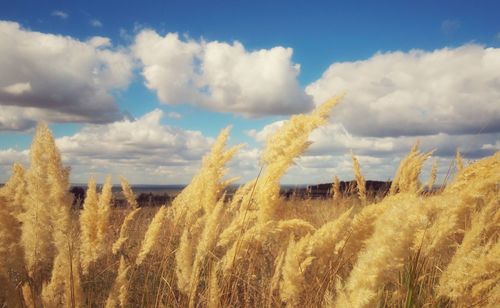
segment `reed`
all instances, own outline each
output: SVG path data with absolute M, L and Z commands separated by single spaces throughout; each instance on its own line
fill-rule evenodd
M 82 210 L 73 208 L 69 191 L 69 169 L 64 167 L 53 137 L 46 124 L 39 124 L 30 151 L 30 166 L 13 165 L 11 177 L 0 190 L 0 306 L 16 307 L 322 307 L 496 307 L 500 305 L 500 274 L 499 210 L 500 152 L 464 166 L 457 150 L 456 160 L 458 170 L 452 181 L 440 190 L 432 190 L 438 170 L 434 162 L 428 182 L 423 186 L 420 181 L 421 168 L 433 152 L 422 153 L 417 142 L 401 161 L 387 196 L 377 196 L 366 189 L 359 161 L 351 155 L 359 195 L 341 194 L 339 178 L 335 177 L 331 196 L 326 200 L 298 199 L 286 200 L 280 196 L 280 178 L 309 145 L 309 134 L 327 121 L 330 109 L 338 103 L 338 97 L 325 103 L 309 114 L 294 116 L 270 137 L 262 154 L 261 171 L 255 179 L 241 186 L 230 200 L 226 200 L 227 187 L 233 179 L 225 180 L 226 166 L 241 146 L 228 147 L 229 128 L 222 130 L 190 183 L 172 202 L 157 209 L 140 208 L 128 181 L 121 179 L 122 191 L 129 206 L 123 209 L 113 207 L 111 176 L 107 177 L 100 193 L 94 180 L 90 178 Z

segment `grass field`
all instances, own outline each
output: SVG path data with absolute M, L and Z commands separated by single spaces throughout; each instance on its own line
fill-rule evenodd
M 189 185 L 166 207 L 139 208 L 134 193 L 124 178 L 120 180 L 129 207 L 113 208 L 110 177 L 99 192 L 90 178 L 82 211 L 72 209 L 69 188 L 69 169 L 63 166 L 52 136 L 46 125 L 39 125 L 30 151 L 31 161 L 29 166 L 14 165 L 10 179 L 0 191 L 0 301 L 6 307 L 367 307 L 498 307 L 500 303 L 500 152 L 466 166 L 458 155 L 447 185 L 429 195 L 425 189 L 435 185 L 435 168 L 428 179 L 419 179 L 423 165 L 432 153 L 422 153 L 416 144 L 401 162 L 387 195 L 375 197 L 366 188 L 360 165 L 353 153 L 353 174 L 356 180 L 355 194 L 343 195 L 337 179 L 333 185 L 331 198 L 320 200 L 280 198 L 280 179 L 295 159 L 307 149 L 309 133 L 325 123 L 338 98 L 333 98 L 309 114 L 294 116 L 269 139 L 262 156 L 262 169 L 257 177 L 239 188 L 230 201 L 225 201 L 224 190 L 232 182 L 224 180 L 225 166 L 240 147 L 226 147 L 229 129 L 223 130 L 203 160 L 202 166 Z

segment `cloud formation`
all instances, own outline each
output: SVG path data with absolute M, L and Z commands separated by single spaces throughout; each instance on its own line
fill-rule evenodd
M 284 183 L 317 183 L 331 181 L 332 176 L 336 175 L 345 180 L 353 179 L 352 163 L 350 155 L 351 149 L 359 158 L 363 172 L 367 179 L 382 180 L 392 178 L 400 161 L 417 141 L 421 142 L 419 147 L 424 151 L 434 151 L 430 161 L 437 160 L 439 164 L 440 180 L 442 180 L 448 169 L 453 162 L 457 149 L 461 152 L 466 162 L 470 162 L 492 154 L 500 149 L 500 133 L 450 135 L 443 133 L 421 136 L 379 137 L 360 136 L 349 133 L 343 125 L 338 123 L 331 123 L 324 127 L 320 127 L 311 134 L 309 140 L 312 144 L 303 156 L 296 159 L 296 165 L 290 169 L 284 179 Z M 284 121 L 276 121 L 258 130 L 247 131 L 248 135 L 252 137 L 263 147 L 267 138 L 283 125 Z
M 342 124 L 350 133 L 362 136 L 385 137 L 431 135 L 443 132 L 450 135 L 461 134 L 493 133 L 500 132 L 500 48 L 487 48 L 476 45 L 467 45 L 457 48 L 445 48 L 429 52 L 418 50 L 407 52 L 395 52 L 379 53 L 366 60 L 351 62 L 334 63 L 325 72 L 321 78 L 308 86 L 305 91 L 313 96 L 316 103 L 320 103 L 336 93 L 347 92 L 344 100 L 333 114 L 332 122 Z
M 0 52 L 3 60 L 0 65 L 0 130 L 16 130 L 29 128 L 36 121 L 105 123 L 120 119 L 121 114 L 111 93 L 127 86 L 132 76 L 132 60 L 125 51 L 111 49 L 109 38 L 96 37 L 84 42 L 69 37 L 42 33 L 22 29 L 18 23 L 0 21 Z
M 438 160 L 441 181 L 452 163 L 456 152 L 459 149 L 467 162 L 492 154 L 500 149 L 500 49 L 471 45 L 466 45 L 458 48 L 446 48 L 428 52 L 419 50 L 381 53 L 362 61 L 334 63 L 326 70 L 322 77 L 308 86 L 305 91 L 313 96 L 316 104 L 320 104 L 333 95 L 346 92 L 344 99 L 332 112 L 330 124 L 315 131 L 310 135 L 311 147 L 288 172 L 285 181 L 301 183 L 305 177 L 310 183 L 331 181 L 331 176 L 337 175 L 344 179 L 352 179 L 352 164 L 349 152 L 353 150 L 360 159 L 364 175 L 369 179 L 384 180 L 392 177 L 400 161 L 418 139 L 423 151 L 434 151 L 432 160 Z M 246 133 L 263 145 L 267 137 L 276 131 L 285 121 L 276 121 L 256 130 L 251 130 Z
M 307 155 L 320 155 L 343 154 L 353 150 L 357 153 L 364 155 L 380 156 L 405 154 L 417 140 L 421 143 L 421 148 L 427 151 L 434 150 L 434 154 L 438 156 L 451 157 L 455 155 L 457 149 L 464 153 L 467 157 L 473 159 L 493 154 L 494 151 L 498 149 L 499 143 L 500 133 L 449 135 L 445 133 L 439 133 L 432 135 L 391 137 L 373 137 L 353 135 L 340 123 L 331 123 L 326 126 L 318 128 L 311 134 L 310 139 L 312 143 Z M 269 136 L 273 134 L 277 129 L 283 125 L 284 121 L 277 121 L 265 126 L 260 130 L 251 130 L 246 133 L 258 142 L 263 144 Z
M 288 180 L 300 182 L 301 174 L 312 182 L 330 181 L 323 175 L 328 172 L 346 179 L 352 178 L 352 168 L 349 153 L 351 149 L 359 156 L 366 177 L 370 179 L 386 179 L 392 177 L 399 162 L 418 139 L 424 152 L 434 150 L 433 159 L 438 160 L 442 179 L 452 163 L 457 149 L 461 152 L 466 161 L 472 161 L 492 154 L 500 149 L 500 49 L 471 45 L 467 45 L 457 48 L 446 48 L 430 52 L 420 51 L 379 53 L 364 61 L 333 63 L 320 78 L 305 89 L 318 104 L 335 94 L 346 92 L 344 100 L 333 110 L 330 124 L 311 133 L 311 147 L 288 173 Z M 267 137 L 282 125 L 284 121 L 276 121 L 256 130 L 251 130 L 246 133 L 262 144 Z
M 58 138 L 56 142 L 66 161 L 77 169 L 74 175 L 74 181 L 85 181 L 91 172 L 120 174 L 129 177 L 132 182 L 147 183 L 155 182 L 175 184 L 188 181 L 198 166 L 200 159 L 209 149 L 213 139 L 205 136 L 200 131 L 185 130 L 164 125 L 160 121 L 165 116 L 162 110 L 156 109 L 135 120 L 126 119 L 105 125 L 87 125 L 74 135 Z
M 26 164 L 28 161 L 28 155 L 29 151 L 27 150 L 26 150 L 4 149 L 6 150 L 0 150 L 0 169 L 3 169 L 5 175 L 5 171 L 11 167 L 14 162 L 16 162 Z
M 162 36 L 150 29 L 139 32 L 129 51 L 114 48 L 109 38 L 96 36 L 84 41 L 22 29 L 17 23 L 0 22 L 0 52 L 5 60 L 0 62 L 0 130 L 24 131 L 34 127 L 37 121 L 90 123 L 75 134 L 56 139 L 67 165 L 73 166 L 73 182 L 85 182 L 90 174 L 101 176 L 107 173 L 122 174 L 135 183 L 153 183 L 174 184 L 188 182 L 213 140 L 199 132 L 161 125 L 162 116 L 177 119 L 183 116 L 175 112 L 165 113 L 156 109 L 137 119 L 123 118 L 111 93 L 126 87 L 132 76 L 133 60 L 130 51 L 140 62 L 146 86 L 155 92 L 161 102 L 169 104 L 191 104 L 217 111 L 238 114 L 251 117 L 304 112 L 335 94 L 346 92 L 345 100 L 333 110 L 331 123 L 311 134 L 312 146 L 284 178 L 284 183 L 313 183 L 330 181 L 333 174 L 345 179 L 352 179 L 351 148 L 359 157 L 364 175 L 370 179 L 387 179 L 393 175 L 399 161 L 419 138 L 424 150 L 434 150 L 444 173 L 458 148 L 462 151 L 467 162 L 500 150 L 500 49 L 473 45 L 429 51 L 390 52 L 377 54 L 367 60 L 332 64 L 317 81 L 311 83 L 304 92 L 296 80 L 301 68 L 292 62 L 292 49 L 280 47 L 250 51 L 238 42 L 229 43 L 181 38 L 175 32 Z M 230 164 L 234 175 L 241 175 L 244 182 L 258 174 L 260 150 L 267 136 L 283 124 L 283 120 L 246 132 L 260 143 L 257 148 L 244 148 Z M 28 150 L 0 149 L 0 170 L 4 174 L 14 160 L 27 162 Z
M 171 33 L 161 36 L 153 30 L 143 30 L 136 37 L 132 50 L 143 66 L 142 73 L 148 88 L 155 91 L 160 101 L 169 104 L 177 104 L 188 103 L 221 112 L 228 112 L 250 116 L 257 116 L 300 113 L 309 110 L 313 105 L 310 97 L 304 93 L 297 80 L 301 67 L 291 61 L 292 49 L 281 47 L 249 51 L 239 42 L 228 43 L 215 41 L 210 42 L 179 38 L 178 33 Z
M 207 153 L 214 139 L 203 135 L 200 131 L 186 130 L 161 124 L 161 120 L 165 115 L 162 110 L 156 109 L 136 119 L 124 119 L 112 123 L 99 125 L 89 124 L 85 125 L 73 135 L 57 138 L 56 143 L 62 154 L 64 164 L 72 167 L 71 182 L 85 183 L 91 175 L 96 176 L 100 182 L 106 174 L 113 174 L 116 181 L 119 174 L 128 178 L 132 183 L 148 183 L 171 184 L 187 183 L 198 168 L 200 164 L 202 156 Z M 0 183 L 4 181 L 8 175 L 11 164 L 16 161 L 27 165 L 29 150 L 10 149 L 0 150 Z

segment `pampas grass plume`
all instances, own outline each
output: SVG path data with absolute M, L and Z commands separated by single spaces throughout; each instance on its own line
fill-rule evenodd
M 361 173 L 360 165 L 358 160 L 352 151 L 351 150 L 351 154 L 353 163 L 353 168 L 356 181 L 357 185 L 358 196 L 363 203 L 366 201 L 366 187 L 365 180 Z

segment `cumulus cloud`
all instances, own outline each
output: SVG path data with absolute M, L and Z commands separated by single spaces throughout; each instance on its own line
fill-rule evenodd
M 56 140 L 58 146 L 67 162 L 78 170 L 74 176 L 75 180 L 83 180 L 88 176 L 89 168 L 93 168 L 101 173 L 110 172 L 114 174 L 122 174 L 130 178 L 132 182 L 147 183 L 153 181 L 159 181 L 165 183 L 172 183 L 187 182 L 198 166 L 200 159 L 208 150 L 214 139 L 204 136 L 201 132 L 181 129 L 163 125 L 159 122 L 164 115 L 161 110 L 156 109 L 135 120 L 126 119 L 105 125 L 87 125 L 74 135 L 62 137 Z M 163 179 L 157 175 L 167 175 Z
M 90 175 L 94 175 L 101 181 L 106 174 L 113 174 L 116 180 L 118 175 L 126 176 L 132 183 L 149 183 L 172 184 L 187 183 L 200 165 L 201 157 L 208 152 L 214 139 L 203 135 L 200 131 L 186 130 L 161 124 L 161 120 L 165 115 L 162 110 L 156 109 L 136 119 L 124 119 L 112 123 L 99 125 L 93 124 L 84 125 L 79 131 L 72 135 L 57 138 L 56 143 L 62 154 L 64 164 L 72 167 L 71 182 L 82 183 L 87 181 Z M 4 181 L 9 174 L 8 170 L 11 164 L 16 161 L 26 164 L 29 150 L 4 149 L 0 151 L 0 168 L 3 172 L 0 176 L 0 182 Z
M 246 132 L 247 135 L 254 138 L 257 141 L 262 143 L 266 141 L 268 137 L 272 135 L 274 133 L 281 127 L 282 127 L 285 122 L 285 120 L 278 120 L 280 121 L 275 121 L 269 124 L 264 126 L 261 130 L 252 129 L 247 131 Z
M 57 140 L 58 145 L 63 152 L 67 154 L 79 154 L 83 153 L 87 154 L 91 153 L 93 157 L 105 157 L 124 158 L 128 155 L 134 155 L 152 151 L 169 149 L 173 152 L 165 160 L 175 160 L 178 154 L 185 158 L 199 158 L 200 154 L 206 150 L 208 145 L 207 139 L 198 131 L 186 131 L 166 126 L 161 125 L 160 121 L 163 115 L 163 111 L 156 109 L 135 120 L 127 120 L 119 121 L 106 125 L 87 125 L 79 132 L 74 135 L 62 137 Z
M 15 162 L 20 163 L 25 165 L 28 163 L 28 159 L 29 151 L 25 150 L 14 149 L 10 148 L 11 149 L 0 149 L 0 183 L 4 183 L 7 180 L 11 173 L 12 164 Z
M 492 154 L 500 149 L 500 133 L 449 135 L 445 133 L 440 133 L 432 135 L 412 136 L 382 137 L 359 136 L 350 133 L 341 123 L 331 123 L 314 131 L 309 138 L 311 146 L 304 154 L 296 160 L 296 165 L 290 169 L 284 179 L 284 183 L 315 183 L 331 181 L 331 176 L 336 175 L 345 180 L 352 179 L 353 175 L 350 153 L 351 149 L 358 156 L 362 166 L 363 172 L 367 179 L 384 180 L 392 178 L 400 161 L 417 141 L 421 142 L 419 147 L 424 151 L 434 151 L 432 160 L 437 160 L 440 167 L 440 181 L 444 178 L 448 168 L 452 164 L 457 150 L 461 152 L 467 163 Z M 265 126 L 261 129 L 247 131 L 247 135 L 253 137 L 262 147 L 268 137 L 283 125 L 284 121 L 276 121 Z
M 500 133 L 500 48 L 487 48 L 476 45 L 466 45 L 458 48 L 446 48 L 428 52 L 420 50 L 413 50 L 409 52 L 395 52 L 379 53 L 366 60 L 351 62 L 334 63 L 325 72 L 321 78 L 308 86 L 305 91 L 313 96 L 316 103 L 320 103 L 332 95 L 343 92 L 347 93 L 344 100 L 333 113 L 333 122 L 342 124 L 350 133 L 365 136 L 385 137 L 431 135 L 439 133 L 453 134 Z
M 15 162 L 27 164 L 29 151 L 27 150 L 6 149 L 4 150 L 0 150 L 0 168 L 6 168 L 4 167 L 10 168 L 10 166 Z
M 200 166 L 201 157 L 209 151 L 213 138 L 205 136 L 202 132 L 186 130 L 161 124 L 161 119 L 169 115 L 158 109 L 156 109 L 137 119 L 127 119 L 104 125 L 85 125 L 78 133 L 56 139 L 56 143 L 62 152 L 64 163 L 72 167 L 72 182 L 84 183 L 91 174 L 100 181 L 107 174 L 126 176 L 132 183 L 170 184 L 187 183 Z M 351 180 L 353 175 L 350 149 L 354 150 L 360 161 L 363 173 L 367 179 L 385 180 L 392 177 L 400 161 L 416 141 L 416 137 L 362 137 L 349 134 L 345 128 L 339 125 L 332 124 L 314 131 L 310 138 L 312 145 L 308 151 L 298 158 L 282 180 L 283 184 L 300 184 L 329 182 L 335 174 L 343 180 Z M 419 137 L 423 151 L 436 150 L 433 157 L 426 166 L 426 172 L 430 168 L 431 162 L 437 159 L 439 166 L 439 181 L 444 178 L 452 161 L 457 147 L 462 152 L 466 163 L 493 153 L 499 149 L 500 133 L 476 135 L 451 135 L 441 134 Z M 244 147 L 228 165 L 230 170 L 229 177 L 235 176 L 240 177 L 238 182 L 242 183 L 256 177 L 259 172 L 261 151 L 266 138 L 282 125 L 282 120 L 247 133 L 258 140 L 258 147 Z M 8 177 L 10 165 L 13 161 L 27 162 L 28 150 L 7 149 L 0 151 L 0 182 Z M 427 176 L 427 172 L 423 176 L 424 181 Z
M 292 49 L 281 47 L 249 51 L 239 42 L 228 43 L 215 41 L 210 42 L 179 38 L 178 33 L 168 33 L 164 37 L 151 30 L 143 30 L 136 37 L 132 50 L 143 66 L 142 73 L 148 88 L 155 91 L 160 101 L 169 104 L 187 103 L 222 112 L 230 112 L 247 116 L 261 116 L 273 114 L 291 114 L 309 110 L 313 105 L 310 97 L 301 89 L 297 79 L 301 67 L 291 61 Z
M 0 21 L 0 51 L 3 61 L 0 62 L 0 129 L 19 129 L 32 127 L 33 121 L 44 120 L 58 122 L 78 122 L 105 123 L 122 118 L 111 92 L 127 86 L 132 74 L 132 60 L 125 51 L 111 49 L 109 38 L 95 37 L 86 42 L 79 41 L 69 37 L 48 34 L 21 29 L 19 23 Z
M 95 48 L 104 47 L 110 47 L 112 46 L 111 41 L 109 38 L 100 36 L 96 36 L 92 37 L 86 42 Z
M 352 150 L 359 154 L 376 156 L 399 155 L 406 153 L 415 142 L 419 141 L 423 149 L 428 151 L 434 150 L 436 155 L 450 157 L 454 156 L 457 149 L 463 152 L 470 158 L 476 158 L 492 154 L 498 145 L 499 133 L 452 135 L 444 133 L 440 133 L 432 135 L 389 137 L 373 137 L 353 135 L 340 123 L 331 123 L 326 126 L 318 128 L 311 134 L 310 139 L 312 143 L 307 155 L 319 155 L 342 154 Z M 262 143 L 280 127 L 283 125 L 284 121 L 276 121 L 265 126 L 260 130 L 253 130 L 247 131 L 247 135 L 251 136 L 257 141 Z
M 471 45 L 455 48 L 446 48 L 433 51 L 414 50 L 407 52 L 395 52 L 379 53 L 366 60 L 350 62 L 334 63 L 327 69 L 321 78 L 307 86 L 306 92 L 314 97 L 315 104 L 319 104 L 333 95 L 340 93 L 346 93 L 342 103 L 334 109 L 329 124 L 313 132 L 310 138 L 312 145 L 288 175 L 299 182 L 301 172 L 313 182 L 330 180 L 320 175 L 326 172 L 337 175 L 344 179 L 352 179 L 352 163 L 348 152 L 352 150 L 359 155 L 364 175 L 370 179 L 387 179 L 392 177 L 399 162 L 418 139 L 424 152 L 434 150 L 433 158 L 441 165 L 440 174 L 442 179 L 453 160 L 456 151 L 460 150 L 468 162 L 497 152 L 500 133 L 500 49 Z M 249 135 L 262 142 L 283 123 L 279 121 L 270 124 L 259 130 L 249 131 Z
M 63 11 L 57 10 L 56 10 L 52 12 L 51 15 L 62 19 L 66 19 L 69 18 L 69 14 Z
M 319 79 L 308 86 L 304 95 L 296 80 L 300 68 L 291 61 L 292 50 L 280 47 L 265 50 L 247 51 L 241 43 L 204 42 L 182 38 L 172 33 L 162 36 L 151 30 L 143 30 L 136 36 L 132 51 L 142 64 L 142 71 L 147 87 L 156 92 L 161 102 L 171 104 L 189 103 L 214 110 L 252 116 L 302 112 L 336 94 L 346 92 L 345 100 L 333 110 L 331 123 L 311 134 L 312 146 L 287 173 L 282 183 L 315 183 L 331 181 L 333 174 L 344 180 L 353 179 L 350 149 L 358 156 L 366 179 L 391 179 L 399 162 L 418 138 L 424 151 L 435 150 L 433 159 L 438 160 L 442 177 L 446 172 L 458 148 L 468 162 L 500 150 L 500 49 L 473 45 L 429 51 L 391 52 L 377 54 L 367 60 L 332 64 Z M 56 139 L 67 165 L 72 165 L 72 182 L 85 182 L 91 173 L 101 179 L 107 173 L 126 175 L 133 183 L 152 183 L 175 184 L 188 182 L 198 168 L 202 155 L 208 151 L 213 139 L 198 131 L 185 130 L 160 124 L 162 117 L 181 118 L 176 112 L 165 113 L 157 109 L 137 119 L 121 117 L 110 91 L 125 87 L 130 79 L 132 64 L 125 52 L 113 49 L 110 40 L 104 37 L 93 37 L 84 42 L 65 37 L 50 35 L 22 30 L 16 23 L 0 23 L 0 53 L 13 61 L 0 61 L 0 85 L 0 130 L 26 130 L 34 126 L 36 120 L 44 119 L 50 122 L 92 122 L 73 135 Z M 260 154 L 266 138 L 282 125 L 284 121 L 278 121 L 246 133 L 258 142 L 258 147 L 242 149 L 229 165 L 233 175 L 242 176 L 241 183 L 258 175 Z M 0 150 L 0 170 L 4 176 L 9 164 L 15 160 L 27 161 L 27 150 Z M 20 62 L 25 69 L 19 71 Z
M 498 140 L 496 140 L 495 143 L 486 143 L 481 146 L 481 149 L 484 150 L 491 150 L 500 151 L 500 141 Z

